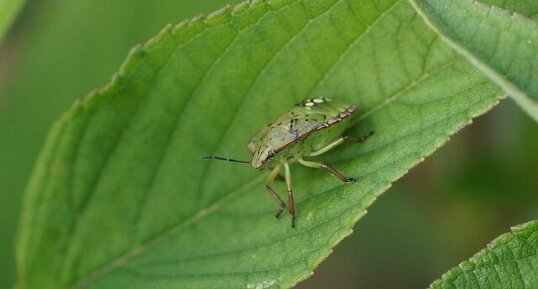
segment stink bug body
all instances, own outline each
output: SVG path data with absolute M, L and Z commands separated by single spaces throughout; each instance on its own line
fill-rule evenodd
M 287 206 L 276 192 L 271 188 L 271 184 L 279 176 L 280 170 L 284 168 L 288 194 L 288 205 L 291 218 L 291 226 L 295 227 L 295 209 L 292 190 L 289 164 L 296 161 L 307 167 L 325 169 L 345 183 L 352 183 L 356 179 L 346 177 L 325 163 L 304 160 L 303 157 L 312 157 L 320 155 L 347 141 L 362 142 L 374 133 L 372 131 L 359 137 L 341 136 L 349 124 L 349 116 L 356 111 L 356 106 L 321 97 L 301 100 L 290 111 L 283 114 L 258 133 L 247 146 L 252 155 L 251 161 L 243 161 L 217 156 L 203 156 L 202 159 L 212 159 L 243 163 L 250 163 L 253 168 L 258 169 L 268 168 L 270 172 L 265 180 L 265 188 L 278 204 L 280 208 L 276 215 L 277 219 Z

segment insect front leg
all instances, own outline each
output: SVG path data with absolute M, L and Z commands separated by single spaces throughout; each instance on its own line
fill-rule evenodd
M 271 185 L 275 179 L 279 174 L 281 167 L 281 165 L 277 165 L 269 174 L 266 178 L 265 181 L 265 187 L 267 191 L 274 199 L 279 206 L 280 208 L 275 217 L 279 218 L 281 214 L 287 206 L 285 204 L 279 196 L 271 187 Z
M 375 132 L 371 131 L 367 133 L 357 137 L 348 136 L 344 136 L 335 141 L 320 149 L 309 154 L 308 156 L 317 156 L 329 151 L 347 141 L 350 141 L 358 143 L 364 142 L 367 139 Z
M 288 199 L 289 212 L 291 216 L 291 227 L 294 228 L 295 226 L 295 211 L 293 193 L 291 183 L 291 175 L 289 166 L 287 162 L 285 164 L 284 162 L 285 175 L 285 179 L 287 186 L 288 191 L 288 195 L 289 201 Z
M 297 160 L 299 161 L 298 162 L 307 167 L 316 168 L 320 168 L 324 169 L 340 179 L 342 181 L 346 183 L 352 183 L 356 181 L 356 179 L 354 178 L 349 178 L 340 173 L 333 168 L 327 164 L 318 162 L 306 161 L 301 158 Z

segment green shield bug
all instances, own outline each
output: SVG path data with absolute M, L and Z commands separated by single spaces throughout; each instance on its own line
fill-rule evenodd
M 349 124 L 349 116 L 356 111 L 356 106 L 322 97 L 303 99 L 289 111 L 280 116 L 257 134 L 247 146 L 252 155 L 251 161 L 244 161 L 218 156 L 202 156 L 201 159 L 210 160 L 218 160 L 242 163 L 249 163 L 254 169 L 270 169 L 265 181 L 265 187 L 268 192 L 275 200 L 280 208 L 276 216 L 278 218 L 287 206 L 276 192 L 270 187 L 273 182 L 280 174 L 280 170 L 284 168 L 284 177 L 288 191 L 288 206 L 291 217 L 291 226 L 295 227 L 295 210 L 289 164 L 296 161 L 307 167 L 324 169 L 346 183 L 353 183 L 356 179 L 346 177 L 327 164 L 302 159 L 305 157 L 312 157 L 320 155 L 347 141 L 351 141 L 359 143 L 364 141 L 374 133 L 372 131 L 358 137 L 341 136 Z

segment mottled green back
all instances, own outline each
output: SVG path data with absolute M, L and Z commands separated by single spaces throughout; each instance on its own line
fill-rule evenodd
M 255 168 L 265 167 L 286 158 L 291 158 L 297 155 L 304 155 L 310 153 L 313 149 L 317 149 L 322 145 L 333 140 L 324 137 L 324 130 L 330 127 L 334 128 L 338 127 L 337 136 L 339 136 L 346 127 L 338 124 L 355 110 L 355 106 L 320 97 L 319 98 L 307 99 L 301 101 L 288 112 L 284 113 L 257 134 L 248 145 L 249 150 L 253 153 L 251 164 Z M 313 134 L 317 134 L 319 141 L 306 140 Z M 332 130 L 330 135 L 334 135 L 335 130 Z

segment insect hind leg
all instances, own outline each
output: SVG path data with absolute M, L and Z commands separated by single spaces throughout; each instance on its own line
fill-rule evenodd
M 335 141 L 318 150 L 311 153 L 307 156 L 318 156 L 326 152 L 331 150 L 347 141 L 353 141 L 351 142 L 361 143 L 368 139 L 368 138 L 374 134 L 374 133 L 375 132 L 371 131 L 367 133 L 359 136 L 358 137 L 346 136 L 341 137 Z
M 298 159 L 298 162 L 307 167 L 316 168 L 321 168 L 327 171 L 335 176 L 345 183 L 352 183 L 356 181 L 356 179 L 347 177 L 336 170 L 329 165 L 325 163 L 306 161 L 301 158 L 302 159 Z
M 350 141 L 358 143 L 361 143 L 365 141 L 374 134 L 374 131 L 370 131 L 366 133 L 357 137 L 348 136 L 344 136 L 343 138 L 344 143 L 346 141 Z
M 267 177 L 265 181 L 265 187 L 268 193 L 272 196 L 275 201 L 279 206 L 279 210 L 275 216 L 277 218 L 279 218 L 283 211 L 285 210 L 286 206 L 282 199 L 279 196 L 272 188 L 271 185 L 277 177 L 281 168 L 280 164 L 273 169 Z

